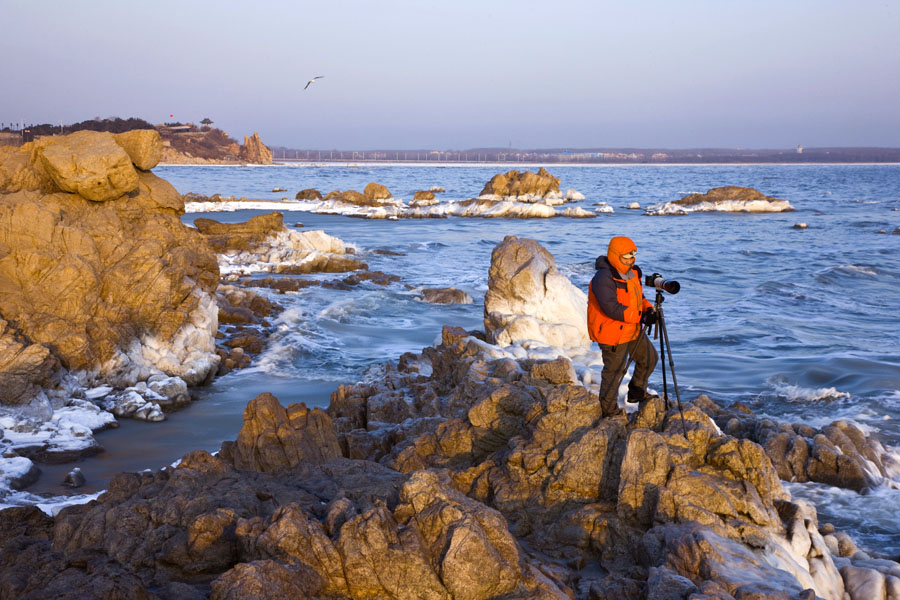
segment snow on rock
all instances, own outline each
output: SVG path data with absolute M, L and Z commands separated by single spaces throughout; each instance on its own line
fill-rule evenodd
M 561 348 L 583 348 L 590 345 L 586 326 L 587 296 L 558 271 L 553 256 L 534 240 L 508 236 L 493 250 L 485 302 L 485 330 L 490 340 L 501 346 L 519 344 L 526 348 L 540 346 L 553 346 Z
M 132 387 L 118 393 L 109 395 L 103 402 L 104 407 L 118 417 L 128 417 L 140 420 L 155 422 L 164 421 L 165 417 L 159 404 L 152 400 L 161 398 L 158 394 L 146 388 Z
M 644 212 L 648 215 L 683 215 L 695 212 L 743 212 L 756 213 L 793 211 L 794 207 L 787 201 L 767 196 L 752 188 L 745 188 L 737 186 L 724 186 L 712 189 L 704 194 L 695 193 L 685 196 L 679 200 L 651 205 Z
M 13 489 L 21 489 L 26 486 L 37 477 L 36 467 L 30 459 L 24 457 L 15 456 L 11 457 L 0 457 L 0 501 L 5 496 L 4 492 Z
M 48 420 L 37 421 L 8 413 L 0 417 L 0 427 L 4 431 L 0 447 L 3 454 L 37 456 L 58 460 L 72 459 L 99 451 L 99 447 L 92 433 L 117 425 L 113 415 L 101 409 L 91 401 L 79 399 L 71 399 L 68 405 L 54 411 Z
M 216 252 L 220 272 L 223 276 L 268 272 L 287 274 L 309 273 L 323 271 L 334 272 L 353 271 L 364 267 L 362 261 L 345 256 L 356 251 L 338 238 L 326 234 L 320 230 L 305 230 L 301 232 L 284 227 L 281 212 L 257 216 L 244 223 L 221 223 L 206 218 L 195 220 L 195 225 L 205 235 Z
M 565 198 L 566 202 L 575 202 L 582 201 L 586 199 L 584 195 L 574 189 L 568 188 L 565 194 Z

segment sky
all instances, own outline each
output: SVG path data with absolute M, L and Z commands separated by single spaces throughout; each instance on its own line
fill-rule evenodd
M 900 146 L 900 3 L 896 0 L 679 0 L 553 0 L 453 0 L 206 1 L 202 0 L 0 0 L 0 123 L 72 123 L 96 117 L 139 117 L 151 122 L 197 122 L 206 117 L 239 141 L 257 130 L 266 145 L 305 149 L 466 149 L 482 147 L 544 148 L 778 148 L 838 146 Z M 325 76 L 304 91 L 305 82 L 317 75 Z

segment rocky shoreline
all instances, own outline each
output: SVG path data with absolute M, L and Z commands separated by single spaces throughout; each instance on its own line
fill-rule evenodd
M 683 413 L 656 397 L 639 407 L 623 404 L 627 414 L 604 414 L 596 401 L 601 363 L 585 332 L 586 295 L 559 272 L 552 255 L 535 241 L 508 236 L 492 252 L 482 332 L 444 326 L 440 342 L 370 371 L 365 382 L 337 387 L 326 410 L 295 404 L 284 407 L 269 393 L 248 401 L 241 430 L 216 453 L 189 452 L 172 468 L 117 475 L 99 497 L 48 516 L 35 505 L 0 509 L 0 598 L 264 598 L 830 599 L 900 599 L 900 563 L 861 551 L 849 536 L 817 518 L 816 507 L 791 497 L 780 481 L 817 481 L 859 491 L 900 483 L 898 457 L 850 423 L 839 421 L 821 429 L 758 417 L 741 405 L 721 406 L 704 395 L 685 403 Z M 97 449 L 91 432 L 113 425 L 112 414 L 152 420 L 190 401 L 190 387 L 245 364 L 262 348 L 277 303 L 250 288 L 251 284 L 283 291 L 296 284 L 350 289 L 361 281 L 390 282 L 392 275 L 370 271 L 356 248 L 322 232 L 289 230 L 278 212 L 231 225 L 198 218 L 196 231 L 181 224 L 183 201 L 170 185 L 149 173 L 161 154 L 158 134 L 82 134 L 0 152 L 0 266 L 2 334 L 2 477 L 8 486 L 27 487 L 36 460 L 68 459 Z M 492 179 L 490 192 L 523 198 L 522 177 Z M 382 206 L 391 198 L 386 189 L 370 188 L 349 198 Z M 422 292 L 425 301 L 472 301 L 451 288 Z M 301 279 L 302 274 L 351 273 L 335 281 Z M 542 178 L 528 184 L 546 198 L 554 183 Z

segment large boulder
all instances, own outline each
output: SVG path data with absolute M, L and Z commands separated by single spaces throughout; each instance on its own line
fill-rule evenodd
M 394 198 L 386 186 L 371 181 L 364 189 L 363 193 L 369 201 L 377 203 L 380 201 L 389 200 Z
M 61 191 L 74 193 L 87 200 L 96 201 L 105 201 L 114 199 L 136 190 L 138 186 L 138 175 L 128 154 L 116 141 L 112 134 L 82 131 L 66 136 L 44 138 L 35 143 L 40 162 L 46 172 Z
M 502 346 L 537 344 L 569 348 L 590 346 L 586 324 L 587 296 L 557 270 L 554 257 L 534 240 L 507 236 L 492 252 L 485 303 L 485 331 L 492 341 Z
M 158 165 L 161 159 L 163 147 L 161 138 L 157 130 L 133 130 L 113 135 L 116 141 L 128 154 L 135 167 L 142 170 L 149 170 Z
M 196 385 L 206 380 L 217 364 L 213 340 L 217 326 L 215 302 L 210 298 L 219 278 L 215 258 L 204 238 L 179 220 L 184 207 L 180 196 L 171 185 L 151 173 L 135 169 L 128 154 L 111 134 L 85 131 L 67 136 L 46 138 L 0 156 L 0 191 L 4 192 L 0 208 L 0 314 L 33 343 L 46 345 L 63 365 L 87 383 L 105 382 L 124 387 L 162 371 Z
M 244 422 L 234 447 L 234 463 L 237 468 L 268 472 L 274 472 L 297 465 L 301 462 L 318 463 L 340 456 L 341 452 L 329 416 L 320 409 L 309 409 L 303 404 L 294 404 L 285 409 L 274 396 L 265 392 L 250 402 L 244 411 Z

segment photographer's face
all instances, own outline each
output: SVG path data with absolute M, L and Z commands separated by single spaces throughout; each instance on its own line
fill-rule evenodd
M 619 257 L 622 264 L 629 268 L 633 266 L 636 260 L 634 251 L 624 254 Z

